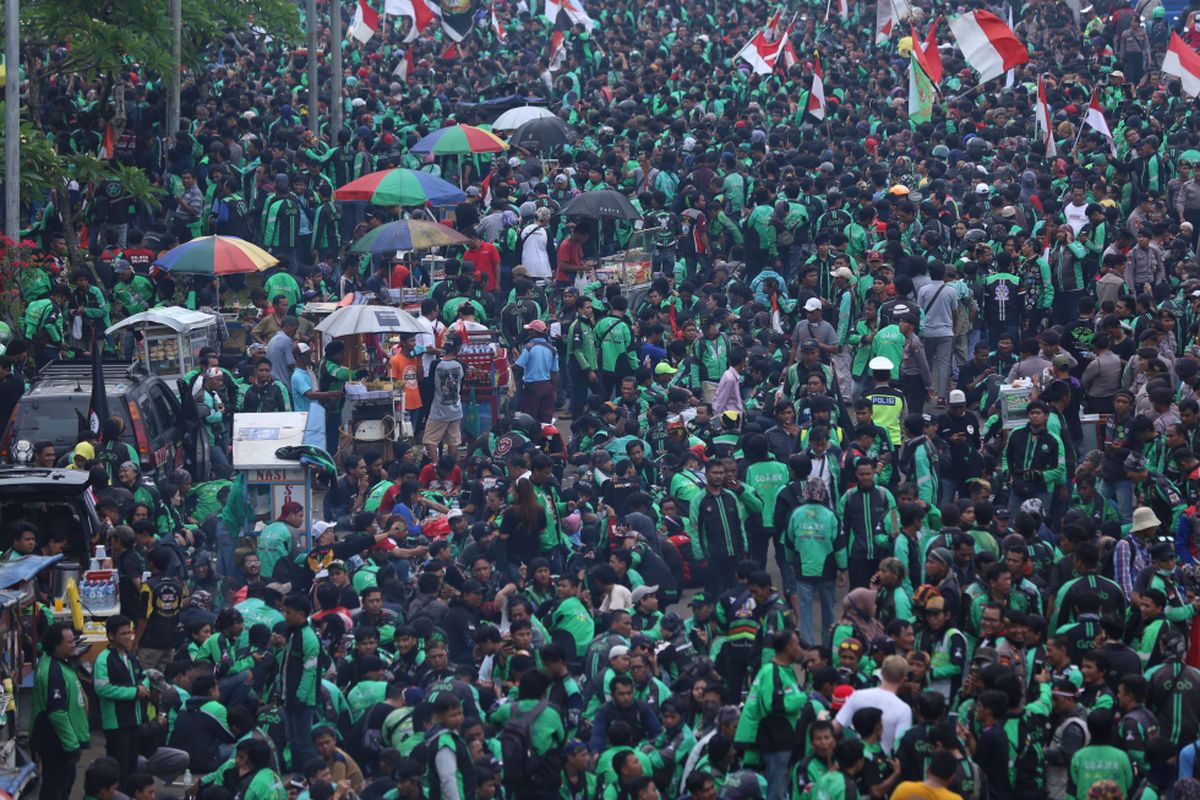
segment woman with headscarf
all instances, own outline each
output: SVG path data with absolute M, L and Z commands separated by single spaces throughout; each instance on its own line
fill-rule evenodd
M 876 591 L 871 588 L 862 587 L 851 590 L 843 599 L 843 608 L 841 616 L 833 628 L 832 637 L 832 649 L 836 653 L 841 642 L 847 638 L 854 637 L 861 643 L 868 644 L 885 635 L 884 626 L 876 619 Z

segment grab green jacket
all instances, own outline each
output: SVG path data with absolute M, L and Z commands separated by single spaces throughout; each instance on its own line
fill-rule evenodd
M 568 358 L 580 369 L 584 371 L 594 371 L 598 369 L 595 329 L 593 324 L 582 317 L 577 317 L 568 327 L 566 342 Z
M 628 367 L 631 372 L 637 368 L 637 354 L 632 347 L 633 335 L 629 321 L 623 316 L 608 316 L 596 323 L 594 330 L 595 339 L 600 349 L 599 365 L 601 370 L 608 372 L 618 371 L 618 365 L 621 358 L 626 358 Z
M 798 507 L 791 513 L 783 540 L 787 560 L 796 571 L 798 578 L 815 578 L 830 580 L 836 578 L 836 570 L 847 570 L 846 537 L 837 516 L 827 506 L 809 502 Z
M 794 670 L 789 666 L 782 666 L 772 661 L 762 666 L 751 685 L 735 734 L 734 743 L 748 748 L 748 755 L 752 758 L 757 755 L 756 747 L 761 723 L 770 716 L 782 716 L 794 730 L 808 696 L 797 679 Z M 781 696 L 777 702 L 777 689 L 781 689 Z
M 38 662 L 35 675 L 31 717 L 36 722 L 40 714 L 48 714 L 48 720 L 63 750 L 70 755 L 88 746 L 90 734 L 86 699 L 75 669 L 71 664 L 54 659 L 44 652 Z
M 137 660 L 110 647 L 97 656 L 94 667 L 94 687 L 99 698 L 102 727 L 105 731 L 139 726 L 145 719 L 144 708 L 137 696 L 139 686 L 149 687 L 149 680 Z

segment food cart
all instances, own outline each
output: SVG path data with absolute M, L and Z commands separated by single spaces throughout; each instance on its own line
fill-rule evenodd
M 129 329 L 141 334 L 136 347 L 135 361 L 140 362 L 149 374 L 163 377 L 182 376 L 196 367 L 200 350 L 208 346 L 217 346 L 218 319 L 215 314 L 173 306 L 152 309 L 130 316 L 111 326 L 105 332 L 107 336 Z
M 625 249 L 613 255 L 602 257 L 596 270 L 598 280 L 606 284 L 615 282 L 621 285 L 621 292 L 629 301 L 632 310 L 649 290 L 653 277 L 652 269 L 655 240 L 658 228 L 632 231 Z
M 302 505 L 304 516 L 302 531 L 306 537 L 311 529 L 314 513 L 310 470 L 295 460 L 280 459 L 275 455 L 278 448 L 304 445 L 308 414 L 304 412 L 275 412 L 271 413 L 236 413 L 233 422 L 233 467 L 246 475 L 246 500 L 255 518 L 271 521 L 279 518 L 283 505 L 289 501 Z

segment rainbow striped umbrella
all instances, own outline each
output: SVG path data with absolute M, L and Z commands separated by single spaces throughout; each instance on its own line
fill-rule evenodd
M 197 238 L 176 247 L 161 256 L 155 263 L 165 270 L 184 273 L 215 275 L 225 275 L 260 271 L 279 263 L 278 259 L 266 251 L 251 243 L 237 237 L 217 236 L 206 236 Z
M 466 125 L 454 125 L 437 130 L 425 136 L 412 147 L 410 153 L 428 153 L 434 155 L 448 155 L 474 153 L 500 152 L 508 148 L 508 144 L 492 133 L 477 127 Z
M 450 183 L 429 173 L 403 168 L 396 168 L 371 173 L 355 180 L 335 190 L 335 198 L 340 201 L 365 201 L 381 205 L 417 206 L 429 203 L 434 206 L 448 206 L 463 202 L 466 196 L 464 192 Z

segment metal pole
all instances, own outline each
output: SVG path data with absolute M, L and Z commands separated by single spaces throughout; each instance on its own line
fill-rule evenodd
M 316 136 L 319 132 L 318 105 L 319 101 L 318 44 L 318 25 L 316 0 L 307 0 L 305 10 L 308 39 L 308 57 L 307 61 L 308 71 L 308 112 L 309 128 Z
M 331 21 L 329 32 L 330 46 L 332 53 L 331 71 L 332 75 L 331 88 L 331 123 L 330 128 L 331 144 L 336 147 L 338 142 L 337 138 L 342 128 L 343 105 L 342 101 L 343 81 L 342 52 L 342 37 L 341 0 L 329 0 Z
M 173 137 L 178 134 L 180 127 L 180 105 L 182 46 L 181 39 L 182 21 L 181 0 L 169 0 L 169 8 L 172 30 L 171 57 L 172 69 L 169 82 L 169 95 L 167 113 L 167 128 L 166 133 L 168 137 Z
M 5 133 L 6 137 L 5 150 L 6 165 L 5 170 L 5 234 L 15 241 L 19 236 L 20 222 L 20 55 L 19 0 L 6 0 L 6 40 Z

